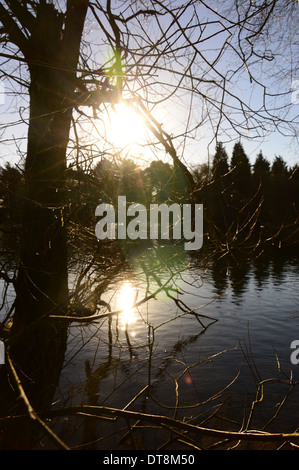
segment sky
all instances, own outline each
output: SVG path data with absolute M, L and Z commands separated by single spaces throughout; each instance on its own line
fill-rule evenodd
M 11 95 L 10 91 L 11 84 L 2 79 L 0 83 L 0 165 L 7 161 L 17 163 L 22 155 L 26 154 L 26 142 L 27 126 L 22 117 L 26 118 L 27 99 L 21 96 L 17 98 Z M 277 131 L 272 131 L 265 137 L 258 139 L 240 138 L 252 165 L 260 150 L 271 163 L 277 155 L 282 156 L 290 168 L 299 162 L 299 149 L 298 144 L 292 136 L 282 135 Z M 196 134 L 192 133 L 186 141 L 182 138 L 174 139 L 174 143 L 179 157 L 190 167 L 212 161 L 216 143 L 213 139 L 213 126 L 209 126 L 209 119 L 205 117 L 204 123 L 198 127 Z M 179 98 L 175 97 L 162 106 L 155 107 L 153 112 L 156 119 L 163 124 L 164 128 L 171 135 L 181 134 L 188 119 L 190 97 L 183 94 Z M 234 92 L 252 104 L 252 108 L 259 110 L 263 99 L 259 86 L 254 88 L 249 85 L 247 72 L 243 69 L 238 76 L 238 81 L 228 83 L 228 91 Z M 216 54 L 225 38 L 222 33 L 202 43 L 200 52 L 203 58 L 203 62 L 198 64 L 198 68 L 193 70 L 201 70 L 204 63 L 204 57 L 215 58 Z M 123 114 L 114 125 L 118 136 L 122 135 L 124 140 L 137 130 L 139 126 L 130 115 Z M 205 105 L 201 98 L 200 92 L 211 93 L 211 102 L 217 90 L 210 89 L 208 85 L 200 84 L 203 88 L 199 90 L 192 102 L 192 117 L 195 123 L 200 121 Z M 281 102 L 275 103 L 286 107 L 290 116 L 299 116 L 299 100 L 296 96 L 288 94 L 281 97 Z M 225 123 L 224 127 L 225 133 L 219 135 L 218 140 L 222 141 L 230 158 L 233 146 L 238 137 Z M 295 88 L 299 88 L 299 74 L 292 77 L 288 76 L 286 67 L 285 80 L 275 84 L 275 89 L 282 93 L 288 93 L 293 82 Z M 181 57 L 173 68 L 174 74 L 165 71 L 165 83 L 170 83 L 176 72 L 180 72 L 184 68 Z M 217 72 L 229 71 L 231 57 L 224 53 Z M 146 164 L 153 158 L 164 158 L 163 152 L 159 153 L 155 148 L 152 152 L 146 149 L 144 160 Z M 204 34 L 208 37 L 212 31 L 222 30 L 218 23 L 211 25 L 212 30 L 207 29 Z M 278 53 L 277 66 L 282 70 L 284 57 Z M 268 69 L 263 70 L 271 83 L 271 63 Z M 148 24 L 148 33 L 154 34 L 155 25 Z M 269 44 L 274 50 L 279 52 L 279 44 Z M 89 20 L 87 27 L 91 32 L 92 24 Z M 88 134 L 83 137 L 85 141 L 89 139 Z M 180 38 L 174 45 L 180 45 Z M 238 121 L 237 113 L 234 119 Z M 218 120 L 215 114 L 213 120 Z M 95 125 L 101 125 L 99 120 Z M 232 106 L 236 105 L 232 99 Z M 213 73 L 214 69 L 208 72 Z M 253 128 L 251 134 L 255 132 Z
M 20 158 L 20 153 L 26 153 L 26 146 L 27 124 L 22 123 L 19 118 L 17 110 L 10 109 L 10 100 L 7 96 L 5 99 L 2 98 L 0 106 L 1 119 L 2 139 L 0 158 L 0 165 L 3 165 L 7 160 L 13 164 L 19 162 Z M 259 139 L 255 140 L 241 138 L 245 151 L 251 162 L 253 164 L 258 153 L 262 151 L 263 154 L 271 163 L 277 155 L 281 155 L 290 168 L 299 163 L 299 149 L 298 144 L 294 138 L 289 136 L 284 136 L 277 132 L 272 132 L 264 139 Z M 215 142 L 210 142 L 211 138 L 203 130 L 197 140 L 190 139 L 186 145 L 186 149 L 183 155 L 183 159 L 190 167 L 205 163 L 212 160 L 215 148 Z M 224 146 L 230 158 L 236 140 L 225 141 Z M 126 143 L 126 129 L 124 128 L 121 133 L 117 132 Z M 121 130 L 121 119 L 125 118 L 125 114 L 117 117 L 117 124 Z M 299 102 L 292 104 L 298 113 L 299 111 Z M 143 124 L 139 124 L 136 129 L 141 133 Z M 154 151 L 147 154 L 154 160 Z M 128 138 L 133 132 L 133 128 L 131 127 Z M 17 118 L 18 124 L 11 125 Z M 164 158 L 159 155 L 158 158 Z M 167 131 L 167 125 L 165 127 Z

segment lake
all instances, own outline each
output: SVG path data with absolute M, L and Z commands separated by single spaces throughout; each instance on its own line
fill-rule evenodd
M 128 268 L 115 277 L 102 297 L 113 311 L 122 310 L 121 314 L 112 316 L 111 324 L 106 317 L 93 324 L 72 323 L 69 328 L 69 337 L 64 366 L 57 391 L 55 407 L 59 408 L 83 404 L 98 405 L 115 408 L 124 408 L 138 412 L 163 415 L 211 428 L 236 430 L 245 429 L 262 429 L 273 432 L 293 432 L 298 428 L 298 389 L 290 384 L 290 373 L 294 382 L 299 379 L 299 366 L 291 362 L 291 341 L 299 339 L 299 255 L 277 251 L 256 257 L 236 256 L 212 256 L 200 253 L 193 257 L 179 248 L 166 246 L 143 249 L 132 254 L 129 259 Z M 176 436 L 168 429 L 162 429 L 141 421 L 129 433 L 125 419 L 116 421 L 76 418 L 59 420 L 55 428 L 68 443 L 78 449 L 124 449 L 185 448 L 184 435 Z M 197 436 L 191 444 L 200 448 L 215 444 L 206 438 Z M 156 293 L 155 297 L 133 309 L 134 303 L 142 299 L 146 293 Z M 72 283 L 76 276 L 75 271 L 70 277 Z

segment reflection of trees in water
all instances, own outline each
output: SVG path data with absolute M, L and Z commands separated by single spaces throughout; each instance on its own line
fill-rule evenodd
M 25 415 L 32 408 L 44 412 L 51 405 L 62 369 L 67 345 L 67 329 L 68 323 L 64 323 L 63 317 L 55 317 L 56 309 L 52 308 L 49 315 L 28 325 L 25 333 L 24 328 L 15 329 L 6 342 L 7 350 L 11 353 L 12 361 L 1 368 L 2 382 L 6 386 L 2 388 L 1 412 L 2 416 L 13 415 L 13 410 Z M 119 272 L 123 264 L 121 256 L 118 263 L 112 262 L 109 266 L 107 249 L 103 258 L 103 253 L 96 254 L 91 259 L 82 253 L 80 257 L 75 257 L 75 261 L 77 277 L 74 281 L 74 286 L 70 293 L 65 292 L 65 297 L 68 301 L 65 317 L 70 318 L 86 317 L 85 322 L 89 322 L 89 317 L 100 309 L 105 311 L 104 316 L 108 317 L 109 330 L 108 341 L 110 355 L 112 338 L 111 334 L 110 307 L 108 303 L 101 299 L 102 294 L 114 283 L 114 278 Z M 25 418 L 23 431 L 19 422 L 17 423 L 20 442 L 15 436 L 15 422 L 2 421 L 3 438 L 2 443 L 3 447 L 15 447 L 30 448 L 36 441 L 38 433 L 36 435 L 36 423 L 33 423 L 33 431 Z M 159 275 L 154 273 L 152 265 L 150 271 L 156 283 L 158 292 L 165 291 L 168 296 L 173 289 L 173 274 L 170 275 L 171 286 L 159 281 Z M 162 262 L 163 257 L 159 255 L 156 259 L 160 273 L 161 266 L 170 268 L 170 263 Z M 28 400 L 18 400 L 19 390 L 19 384 Z M 102 378 L 103 365 L 99 367 L 96 375 Z M 90 369 L 87 365 L 87 375 L 91 376 Z M 177 264 L 177 257 L 175 256 L 173 265 Z M 93 381 L 90 381 L 88 386 L 89 390 Z M 131 346 L 128 340 L 128 346 L 131 353 Z M 29 412 L 29 418 L 34 419 Z M 111 255 L 116 255 L 112 250 Z M 22 343 L 17 343 L 20 338 Z M 176 265 L 176 271 L 180 271 Z M 9 380 L 5 380 L 9 374 Z M 152 291 L 153 297 L 156 292 Z M 13 371 L 17 371 L 14 376 Z M 13 385 L 15 379 L 15 388 Z
M 252 261 L 252 268 L 257 287 L 261 291 L 265 283 L 268 279 L 270 274 L 270 258 L 268 257 L 259 257 Z
M 18 376 L 30 403 L 47 425 L 61 437 L 79 448 L 104 448 L 107 444 L 122 448 L 145 448 L 147 441 L 165 448 L 169 446 L 197 447 L 206 440 L 191 427 L 196 424 L 205 429 L 221 421 L 224 429 L 239 432 L 238 424 L 231 425 L 225 418 L 225 406 L 232 407 L 228 400 L 231 383 L 208 398 L 202 399 L 192 378 L 195 371 L 213 359 L 208 357 L 202 361 L 196 360 L 191 365 L 186 358 L 188 347 L 197 345 L 202 335 L 213 326 L 214 319 L 188 307 L 188 284 L 184 283 L 185 275 L 193 268 L 200 287 L 204 281 L 200 273 L 210 272 L 214 290 L 218 296 L 231 287 L 236 299 L 241 299 L 247 281 L 252 273 L 260 289 L 267 280 L 267 274 L 275 273 L 276 277 L 283 276 L 283 261 L 275 262 L 266 256 L 237 263 L 235 259 L 228 256 L 221 258 L 203 256 L 195 261 L 191 259 L 179 248 L 155 246 L 133 252 L 128 265 L 120 255 L 117 264 L 107 245 L 104 258 L 101 251 L 91 258 L 75 251 L 76 256 L 70 260 L 71 272 L 76 273 L 69 295 L 71 309 L 67 312 L 68 321 L 61 324 L 61 344 L 57 342 L 57 319 L 53 319 L 53 335 L 47 332 L 48 339 L 52 343 L 36 342 L 35 349 L 39 364 L 43 366 L 43 374 L 36 375 L 34 383 L 26 384 L 22 371 L 18 370 Z M 169 311 L 169 318 L 162 323 L 152 324 L 150 305 L 148 315 L 144 317 L 144 337 L 138 341 L 128 341 L 129 333 L 120 337 L 118 329 L 114 330 L 118 318 L 104 294 L 108 291 L 111 299 L 124 272 L 136 282 L 137 287 L 145 286 L 150 294 L 163 294 L 161 301 L 173 306 Z M 2 442 L 3 447 L 39 446 L 39 439 L 48 443 L 49 448 L 60 446 L 59 438 L 51 435 L 49 429 L 28 416 L 28 402 L 17 399 L 21 392 L 7 363 L 7 369 L 1 369 L 2 379 L 8 370 L 10 377 L 8 392 L 14 387 L 15 394 L 1 400 L 1 416 L 16 416 L 5 428 L 9 420 L 2 421 L 2 427 L 6 432 L 6 438 Z M 185 321 L 193 317 L 197 327 L 193 334 L 174 339 L 172 348 L 162 355 L 157 340 L 160 331 L 178 319 Z M 70 388 L 68 396 L 57 387 L 67 364 L 75 361 L 79 363 L 84 360 L 86 377 L 82 386 L 76 391 Z M 92 358 L 86 358 L 84 351 L 90 340 L 91 335 L 98 339 L 100 346 Z M 74 344 L 66 355 L 66 350 L 73 324 L 77 324 Z M 89 323 L 88 317 L 104 315 Z M 219 434 L 217 440 L 223 438 L 227 443 L 227 436 Z M 188 415 L 194 416 L 191 420 L 185 420 Z M 25 418 L 17 418 L 16 414 L 22 414 Z M 51 407 L 53 400 L 57 400 L 56 405 Z
M 132 355 L 128 356 L 127 351 L 128 345 L 119 342 L 112 356 L 110 351 L 106 362 L 101 362 L 101 357 L 96 356 L 94 363 L 100 362 L 99 366 L 92 368 L 89 360 L 85 363 L 86 379 L 84 390 L 86 397 L 82 402 L 92 405 L 104 406 L 108 403 L 114 403 L 113 395 L 119 406 L 127 396 L 131 396 L 129 403 L 125 404 L 124 409 L 134 410 L 141 413 L 152 413 L 153 409 L 179 417 L 187 409 L 195 410 L 206 404 L 199 401 L 195 404 L 190 399 L 188 404 L 177 390 L 189 380 L 195 389 L 196 385 L 192 381 L 192 369 L 197 365 L 188 366 L 184 361 L 184 351 L 188 346 L 197 342 L 200 336 L 206 332 L 209 325 L 196 334 L 177 340 L 171 349 L 167 351 L 167 356 L 163 355 L 157 348 L 155 336 L 161 325 L 154 327 L 149 324 L 144 327 L 148 330 L 147 342 L 133 346 L 129 345 L 133 352 L 135 360 L 141 348 L 143 353 L 139 361 L 133 360 Z M 86 417 L 83 423 L 84 447 L 91 449 L 99 443 L 101 448 L 107 444 L 136 447 L 136 441 L 143 448 L 146 444 L 154 442 L 156 438 L 148 435 L 148 427 L 141 417 L 136 422 L 124 427 L 119 423 L 111 428 L 108 421 L 99 422 L 93 418 Z M 107 384 L 118 370 L 120 381 L 115 381 L 108 394 L 107 391 Z M 221 392 L 215 397 L 211 397 L 209 401 L 221 397 Z M 165 397 L 165 388 L 169 393 Z M 178 371 L 178 363 L 182 369 Z M 151 434 L 156 432 L 153 427 Z M 174 317 L 168 321 L 175 321 Z M 127 391 L 129 386 L 131 393 Z M 145 433 L 143 441 L 143 430 Z
M 69 246 L 67 238 L 68 215 L 72 233 L 72 223 L 78 223 L 80 231 L 89 226 L 99 184 L 90 172 L 92 158 L 119 153 L 102 128 L 94 143 L 85 145 L 80 126 L 97 127 L 96 118 L 101 118 L 119 98 L 124 91 L 127 99 L 145 118 L 152 135 L 140 145 L 145 149 L 149 146 L 160 155 L 160 150 L 168 155 L 173 163 L 171 167 L 159 163 L 151 165 L 147 173 L 154 187 L 144 185 L 139 170 L 128 161 L 118 169 L 105 161 L 98 169 L 104 181 L 101 190 L 108 197 L 117 195 L 118 190 L 128 194 L 129 200 L 137 201 L 139 195 L 145 200 L 162 201 L 165 197 L 182 201 L 191 196 L 189 189 L 195 189 L 192 173 L 183 162 L 185 144 L 199 125 L 210 120 L 216 141 L 228 122 L 240 135 L 247 135 L 243 120 L 260 135 L 265 129 L 263 116 L 253 110 L 249 119 L 246 104 L 216 61 L 200 60 L 201 54 L 193 40 L 193 31 L 204 31 L 194 2 L 177 4 L 176 14 L 161 2 L 153 2 L 154 9 L 134 8 L 127 16 L 127 6 L 112 13 L 110 1 L 104 7 L 88 1 L 60 2 L 22 2 L 5 0 L 0 5 L 4 50 L 17 48 L 21 56 L 3 54 L 3 65 L 12 58 L 27 66 L 3 72 L 8 79 L 13 81 L 16 99 L 27 89 L 30 113 L 24 171 L 22 177 L 9 166 L 0 174 L 2 182 L 10 183 L 5 194 L 7 210 L 2 215 L 21 224 L 22 234 L 19 267 L 15 277 L 11 277 L 2 269 L 2 279 L 13 286 L 17 295 L 13 308 L 8 311 L 5 319 L 7 363 L 2 369 L 2 393 L 8 393 L 2 403 L 3 446 L 34 446 L 36 437 L 28 428 L 28 420 L 58 445 L 65 446 L 40 417 L 49 411 L 64 363 L 66 346 L 70 344 L 71 328 L 76 321 L 83 327 L 98 322 L 108 323 L 108 350 L 110 355 L 113 338 L 110 319 L 118 317 L 119 311 L 113 311 L 103 296 L 114 284 L 123 262 L 123 250 L 110 251 L 108 245 L 102 247 L 102 252 L 86 256 L 82 249 L 91 234 L 80 234 L 74 279 L 69 290 L 67 256 Z M 220 13 L 209 6 L 204 26 L 213 29 L 212 34 L 225 37 L 219 44 L 219 60 L 229 48 L 241 62 L 237 64 L 234 73 L 244 69 L 244 38 L 240 33 L 240 21 L 251 28 L 256 44 L 252 45 L 252 53 L 265 62 L 268 57 L 268 48 L 257 41 L 265 28 L 275 35 L 281 29 L 272 24 L 272 18 L 281 17 L 282 24 L 292 24 L 293 10 L 289 4 L 287 22 L 275 2 L 257 6 L 254 1 L 240 19 L 238 2 Z M 146 298 L 136 301 L 136 307 L 163 294 L 174 308 L 165 326 L 174 319 L 192 316 L 199 331 L 205 331 L 212 319 L 191 309 L 182 298 L 181 265 L 173 261 L 170 265 L 158 256 L 156 265 L 133 255 L 139 271 L 147 287 Z M 182 91 L 191 97 L 190 106 L 196 101 L 206 111 L 200 124 L 190 113 L 186 123 L 171 136 L 155 116 L 156 110 L 176 97 L 181 101 Z M 95 16 L 96 43 L 113 43 L 113 56 L 95 63 L 89 53 L 96 44 L 82 35 L 87 12 Z M 233 159 L 237 167 L 229 170 L 235 175 L 234 192 L 244 200 L 247 195 L 242 193 L 250 173 L 240 172 L 240 158 Z M 247 227 L 255 228 L 249 211 L 241 215 L 236 207 L 241 244 Z M 156 93 L 156 74 L 161 72 L 172 73 L 174 81 L 162 83 L 163 95 Z M 231 282 L 235 293 L 239 296 L 245 274 L 231 270 Z M 216 94 L 213 99 L 205 90 L 198 91 L 204 75 L 206 85 L 213 83 Z M 177 425 L 163 417 L 151 418 L 151 423 L 169 428 Z M 239 106 L 233 119 L 231 104 L 225 99 L 233 94 Z M 81 347 L 74 351 L 74 357 L 80 358 L 85 345 L 89 340 L 83 337 Z M 277 127 L 280 122 L 268 108 L 262 109 Z M 126 331 L 126 347 L 131 361 L 133 345 Z M 225 236 L 238 244 L 235 227 Z M 157 26 L 152 38 L 147 27 L 148 19 Z M 221 123 L 216 124 L 214 112 L 221 109 Z M 187 40 L 178 47 L 177 39 L 182 33 Z M 94 404 L 88 415 L 102 412 Z M 107 25 L 103 26 L 98 13 L 106 15 Z M 98 376 L 105 375 L 106 366 L 99 366 Z M 256 83 L 255 69 L 251 67 L 251 82 Z M 161 41 L 169 46 L 158 51 L 157 46 Z M 156 344 L 152 340 L 149 347 L 150 358 Z M 155 330 L 149 316 L 148 326 L 152 334 Z M 182 437 L 189 426 L 180 424 Z M 265 22 L 251 20 L 265 14 Z M 116 411 L 127 420 L 126 409 Z M 23 442 L 15 442 L 14 429 Z M 214 27 L 218 16 L 220 29 L 215 32 Z M 131 85 L 138 75 L 138 88 Z M 86 365 L 87 376 L 91 378 L 91 369 Z M 87 387 L 92 394 L 93 385 L 90 381 Z M 57 412 L 72 413 L 64 407 Z M 219 186 L 214 201 L 218 205 Z M 221 235 L 216 223 L 216 239 Z M 81 261 L 82 269 L 77 276 L 77 268 Z M 140 15 L 147 17 L 145 22 L 139 21 Z M 224 202 L 219 217 L 226 211 Z M 209 33 L 201 42 L 211 40 Z M 182 151 L 181 160 L 175 146 Z M 217 90 L 221 90 L 221 98 L 217 97 Z M 281 190 L 287 186 L 278 182 Z M 86 138 L 94 140 L 91 132 Z M 204 74 L 200 68 L 204 61 Z M 267 81 L 261 81 L 262 89 Z M 276 164 L 276 176 L 280 171 Z M 20 418 L 17 413 L 28 416 Z
M 214 287 L 217 294 L 220 295 L 224 293 L 228 287 L 229 281 L 229 273 L 228 269 L 229 267 L 225 257 L 224 259 L 220 258 L 221 259 L 215 259 L 212 264 L 211 269 L 211 273 Z
M 250 278 L 252 278 L 257 288 L 261 291 L 271 277 L 273 283 L 281 284 L 290 265 L 290 263 L 296 265 L 296 253 L 287 253 L 286 251 L 282 252 L 276 248 L 273 252 L 269 251 L 261 255 L 255 257 L 245 256 L 239 253 L 237 258 L 233 255 L 228 254 L 220 257 L 215 256 L 210 264 L 211 275 L 215 291 L 217 295 L 221 295 L 227 292 L 231 289 L 236 301 L 240 302 L 249 282 Z
M 244 294 L 247 285 L 250 266 L 248 259 L 246 259 L 241 261 L 233 260 L 232 261 L 230 268 L 231 285 L 234 297 L 239 303 L 242 299 L 242 294 Z
M 232 256 L 227 255 L 227 256 L 213 260 L 211 267 L 211 271 L 214 287 L 217 295 L 222 295 L 231 290 L 235 300 L 238 304 L 242 299 L 242 295 L 246 290 L 250 268 L 250 263 L 248 259 L 243 259 L 239 260 Z
M 128 412 L 128 417 L 120 420 L 114 416 L 122 416 L 122 412 L 113 408 L 105 407 L 105 399 L 99 403 L 101 428 L 107 430 L 100 433 L 101 437 L 97 437 L 102 448 L 108 443 L 121 448 L 143 448 L 147 445 L 162 445 L 162 448 L 184 445 L 199 448 L 200 444 L 210 446 L 213 441 L 197 435 L 193 435 L 180 428 L 186 412 L 192 413 L 193 418 L 189 423 L 195 422 L 199 425 L 206 426 L 221 422 L 224 428 L 232 429 L 232 422 L 226 420 L 226 407 L 232 408 L 232 404 L 229 399 L 229 389 L 238 375 L 225 387 L 206 400 L 201 400 L 198 394 L 198 401 L 194 400 L 194 395 L 188 400 L 186 393 L 191 392 L 189 387 L 186 391 L 186 386 L 193 386 L 196 393 L 196 384 L 192 382 L 192 371 L 203 365 L 199 361 L 190 365 L 185 359 L 184 352 L 188 345 L 195 344 L 206 330 L 202 330 L 198 333 L 178 340 L 168 352 L 166 358 L 155 352 L 155 331 L 159 330 L 160 325 L 153 331 L 149 326 L 149 344 L 142 347 L 149 349 L 149 357 L 141 359 L 141 369 L 133 366 L 133 372 L 125 361 L 128 357 L 124 351 L 123 368 L 127 365 L 126 376 L 118 385 L 120 392 L 129 382 L 132 391 L 131 398 L 123 409 L 123 413 Z M 233 273 L 236 278 L 240 272 L 243 282 L 243 288 L 252 265 L 249 262 L 244 270 L 237 269 L 228 271 Z M 97 410 L 88 408 L 86 412 L 95 413 L 92 418 L 86 418 L 89 424 L 85 424 L 88 430 L 90 425 L 94 433 L 92 438 L 96 439 L 95 426 Z M 99 386 L 107 377 L 98 373 L 98 368 L 92 376 Z M 164 423 L 162 431 L 159 416 L 171 416 L 173 420 L 172 425 Z M 254 401 L 248 417 L 247 425 L 251 424 L 256 408 Z M 106 421 L 102 421 L 103 418 L 116 420 L 115 427 L 109 427 L 109 433 Z M 140 369 L 143 371 L 142 381 L 134 382 L 134 377 L 139 376 Z M 252 373 L 256 374 L 252 357 L 247 357 L 247 361 L 252 363 Z M 152 422 L 153 411 L 157 418 L 156 422 Z M 233 428 L 238 429 L 238 423 L 234 420 Z M 257 389 L 261 390 L 257 374 Z M 287 387 L 287 380 L 280 382 Z M 245 355 L 250 356 L 250 351 L 245 351 Z M 231 266 L 227 259 L 225 265 Z M 209 362 L 211 358 L 207 357 L 205 361 Z M 227 269 L 222 271 L 227 275 Z M 254 435 L 249 437 L 254 441 Z M 144 270 L 145 277 L 148 270 Z M 226 354 L 226 350 L 219 354 Z M 236 289 L 237 295 L 240 290 Z M 155 266 L 154 262 L 151 267 Z

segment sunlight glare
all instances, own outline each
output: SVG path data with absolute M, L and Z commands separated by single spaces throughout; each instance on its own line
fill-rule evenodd
M 124 282 L 121 288 L 119 296 L 118 301 L 120 307 L 123 311 L 121 315 L 121 319 L 124 330 L 128 324 L 133 324 L 136 320 L 134 313 L 134 309 L 132 308 L 134 304 L 136 294 L 130 282 Z
M 145 143 L 145 136 L 146 128 L 143 119 L 132 109 L 124 104 L 116 104 L 109 114 L 109 122 L 107 131 L 107 135 L 110 141 L 117 147 L 121 149 L 132 145 Z

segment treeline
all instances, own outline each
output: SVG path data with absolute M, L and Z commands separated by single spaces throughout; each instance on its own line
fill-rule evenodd
M 234 146 L 230 160 L 224 146 L 218 143 L 211 165 L 203 165 L 194 171 L 197 190 L 197 199 L 201 200 L 205 207 L 205 216 L 206 228 L 211 239 L 220 241 L 232 245 L 237 244 L 266 242 L 279 246 L 297 244 L 299 240 L 298 224 L 299 210 L 299 165 L 289 168 L 281 156 L 276 156 L 271 165 L 260 150 L 252 166 L 242 144 L 238 141 Z
M 116 206 L 118 195 L 126 195 L 128 205 L 137 202 L 147 206 L 152 203 L 180 203 L 195 202 L 204 204 L 204 221 L 205 243 L 216 243 L 228 247 L 265 243 L 281 246 L 298 243 L 299 187 L 299 165 L 289 168 L 281 156 L 276 156 L 272 164 L 259 152 L 252 166 L 241 143 L 237 142 L 234 146 L 230 159 L 224 147 L 220 142 L 216 147 L 211 164 L 203 164 L 192 169 L 194 185 L 191 195 L 188 181 L 180 168 L 158 160 L 150 163 L 147 167 L 142 169 L 132 159 L 102 158 L 88 173 L 71 166 L 67 170 L 67 182 L 65 192 L 65 216 L 75 224 L 91 228 L 95 227 L 95 209 L 100 202 L 107 202 Z M 7 164 L 0 169 L 0 198 L 1 202 L 0 213 L 2 227 L 21 224 L 20 215 L 20 206 L 22 202 L 24 183 L 22 169 Z

